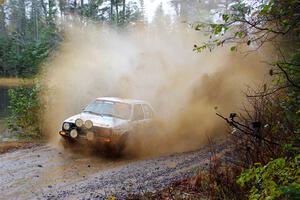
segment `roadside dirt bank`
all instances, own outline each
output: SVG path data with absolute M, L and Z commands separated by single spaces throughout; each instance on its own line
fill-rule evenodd
M 3 141 L 5 142 L 0 142 L 0 154 L 1 154 L 14 151 L 20 149 L 28 149 L 37 146 L 41 145 L 43 144 L 33 142 L 23 141 Z

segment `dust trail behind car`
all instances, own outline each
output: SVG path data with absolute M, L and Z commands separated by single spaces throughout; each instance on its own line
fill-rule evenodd
M 239 103 L 244 98 L 241 92 L 247 85 L 253 85 L 264 76 L 263 65 L 260 61 L 267 54 L 258 51 L 252 55 L 247 57 L 236 52 L 230 52 L 229 47 L 215 50 L 213 54 L 208 51 L 200 54 L 193 52 L 193 45 L 201 43 L 206 38 L 198 32 L 194 31 L 186 24 L 176 22 L 170 27 L 163 23 L 147 25 L 141 24 L 130 25 L 126 30 L 120 31 L 105 25 L 81 24 L 77 22 L 68 22 L 66 30 L 65 41 L 59 50 L 46 65 L 45 69 L 41 75 L 44 80 L 43 84 L 48 89 L 42 97 L 46 106 L 44 113 L 44 123 L 45 129 L 52 141 L 57 141 L 58 137 L 57 131 L 61 128 L 61 123 L 66 117 L 79 113 L 84 106 L 95 98 L 103 96 L 112 96 L 139 99 L 149 101 L 157 112 L 157 128 L 156 133 L 147 133 L 139 135 L 140 140 L 131 150 L 141 155 L 152 155 L 164 153 L 185 151 L 197 148 L 206 141 L 208 136 L 222 135 L 225 131 L 223 122 L 214 115 L 216 106 L 221 112 L 225 113 L 241 108 Z

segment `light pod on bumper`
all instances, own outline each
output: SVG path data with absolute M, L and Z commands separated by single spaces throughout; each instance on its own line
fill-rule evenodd
M 79 118 L 80 119 L 76 119 L 75 124 L 77 127 L 82 127 L 83 125 L 83 120 Z
M 72 138 L 76 138 L 78 135 L 78 133 L 76 129 L 72 129 L 74 130 L 71 130 L 70 135 Z
M 68 122 L 64 122 L 66 123 L 63 123 L 63 129 L 65 130 L 69 130 L 70 128 L 70 124 Z
M 91 129 L 93 126 L 93 122 L 91 120 L 87 120 L 87 122 L 86 120 L 84 124 L 87 129 Z

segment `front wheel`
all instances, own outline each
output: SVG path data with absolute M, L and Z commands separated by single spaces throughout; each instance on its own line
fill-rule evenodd
M 127 132 L 123 134 L 120 138 L 118 143 L 119 143 L 118 145 L 120 150 L 123 151 L 126 147 L 127 145 L 128 147 L 129 139 L 130 134 Z
M 60 140 L 60 144 L 66 149 L 68 149 L 72 147 L 73 145 L 74 147 L 74 140 L 67 137 L 62 137 Z
M 129 133 L 124 133 L 120 138 L 113 142 L 112 143 L 108 143 L 104 145 L 105 152 L 107 155 L 111 155 L 117 157 L 121 156 L 123 155 L 125 150 L 128 145 L 129 137 Z

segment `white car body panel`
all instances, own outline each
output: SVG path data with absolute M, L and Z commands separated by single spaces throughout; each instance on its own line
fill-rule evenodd
M 94 126 L 106 128 L 115 128 L 126 124 L 130 122 L 129 120 L 125 120 L 113 117 L 106 116 L 102 116 L 104 117 L 98 115 L 87 113 L 82 113 L 75 115 L 65 120 L 64 122 L 75 123 L 75 120 L 78 119 L 82 119 L 83 121 L 90 120 L 92 121 Z
M 93 127 L 96 128 L 106 128 L 111 129 L 118 133 L 118 134 L 122 134 L 127 132 L 131 132 L 132 130 L 137 128 L 139 127 L 143 127 L 145 123 L 148 123 L 152 120 L 149 118 L 145 118 L 146 115 L 143 107 L 144 119 L 132 120 L 134 112 L 134 106 L 137 105 L 147 105 L 150 109 L 153 117 L 153 109 L 150 104 L 144 101 L 129 99 L 124 99 L 112 97 L 103 97 L 101 98 L 97 98 L 93 101 L 98 100 L 116 102 L 130 104 L 131 106 L 131 111 L 130 118 L 127 120 L 109 116 L 103 115 L 94 114 L 86 112 L 83 112 L 79 114 L 70 117 L 66 119 L 63 123 L 66 123 L 64 122 L 75 124 L 76 119 L 80 119 L 84 122 L 87 120 L 91 120 L 93 123 Z

